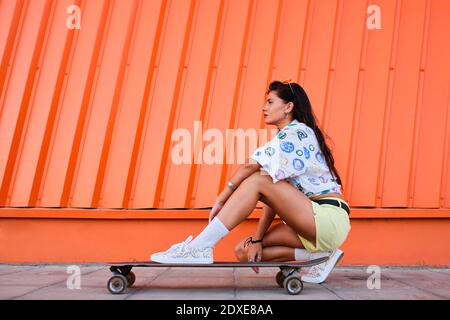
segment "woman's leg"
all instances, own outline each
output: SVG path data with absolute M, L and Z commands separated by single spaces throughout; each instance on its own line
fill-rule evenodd
M 151 256 L 152 261 L 163 263 L 213 263 L 212 249 L 229 231 L 245 220 L 254 209 L 259 200 L 268 205 L 292 228 L 293 232 L 314 243 L 316 238 L 315 229 L 315 223 L 311 201 L 301 192 L 286 181 L 280 181 L 273 185 L 271 177 L 262 174 L 258 171 L 244 180 L 226 202 L 215 218 L 207 226 L 192 242 L 187 241 L 176 246 L 163 253 L 157 253 Z M 265 253 L 274 259 L 286 259 L 285 248 L 281 254 L 280 249 L 271 249 Z
M 304 248 L 297 234 L 289 226 L 282 223 L 280 223 L 270 227 L 264 236 L 262 244 L 263 249 L 262 256 L 262 261 L 290 261 L 295 259 L 295 248 Z M 238 243 L 235 249 L 235 254 L 239 261 L 248 261 L 248 252 L 249 246 L 245 247 L 244 246 L 246 239 L 244 239 Z
M 271 177 L 258 171 L 247 178 L 241 183 L 226 202 L 220 211 L 217 216 L 229 231 L 245 220 L 254 209 L 259 200 L 271 207 L 287 224 L 296 233 L 315 244 L 316 238 L 315 222 L 311 202 L 303 193 L 286 181 L 280 181 L 274 184 Z

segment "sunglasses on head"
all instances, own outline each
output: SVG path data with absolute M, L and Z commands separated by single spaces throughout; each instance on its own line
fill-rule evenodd
M 291 79 L 289 79 L 281 82 L 284 84 L 288 84 L 292 94 L 295 99 L 295 95 L 291 85 Z

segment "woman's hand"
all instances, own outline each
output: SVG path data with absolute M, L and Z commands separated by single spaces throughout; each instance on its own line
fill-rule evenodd
M 262 244 L 260 243 L 251 243 L 249 244 L 248 255 L 248 261 L 251 262 L 260 262 L 262 258 Z M 252 269 L 256 272 L 254 273 L 259 273 L 259 267 L 252 267 Z
M 209 221 L 210 223 L 219 212 L 222 208 L 224 204 L 223 202 L 219 201 L 217 201 L 214 205 L 210 212 L 209 219 Z

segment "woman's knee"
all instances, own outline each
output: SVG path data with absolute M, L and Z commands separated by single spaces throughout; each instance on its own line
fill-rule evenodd
M 257 171 L 253 173 L 241 182 L 241 185 L 245 186 L 246 185 L 251 185 L 253 189 L 256 186 L 260 186 L 264 184 L 264 183 L 271 182 L 270 176 L 266 175 L 268 174 L 263 174 L 260 170 Z

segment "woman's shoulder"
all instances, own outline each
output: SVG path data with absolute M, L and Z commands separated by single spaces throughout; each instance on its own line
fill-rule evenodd
M 298 137 L 301 141 L 310 137 L 311 136 L 315 136 L 313 129 L 304 123 L 297 120 L 294 120 L 283 129 L 285 130 L 280 131 L 279 136 L 283 136 L 287 134 Z

